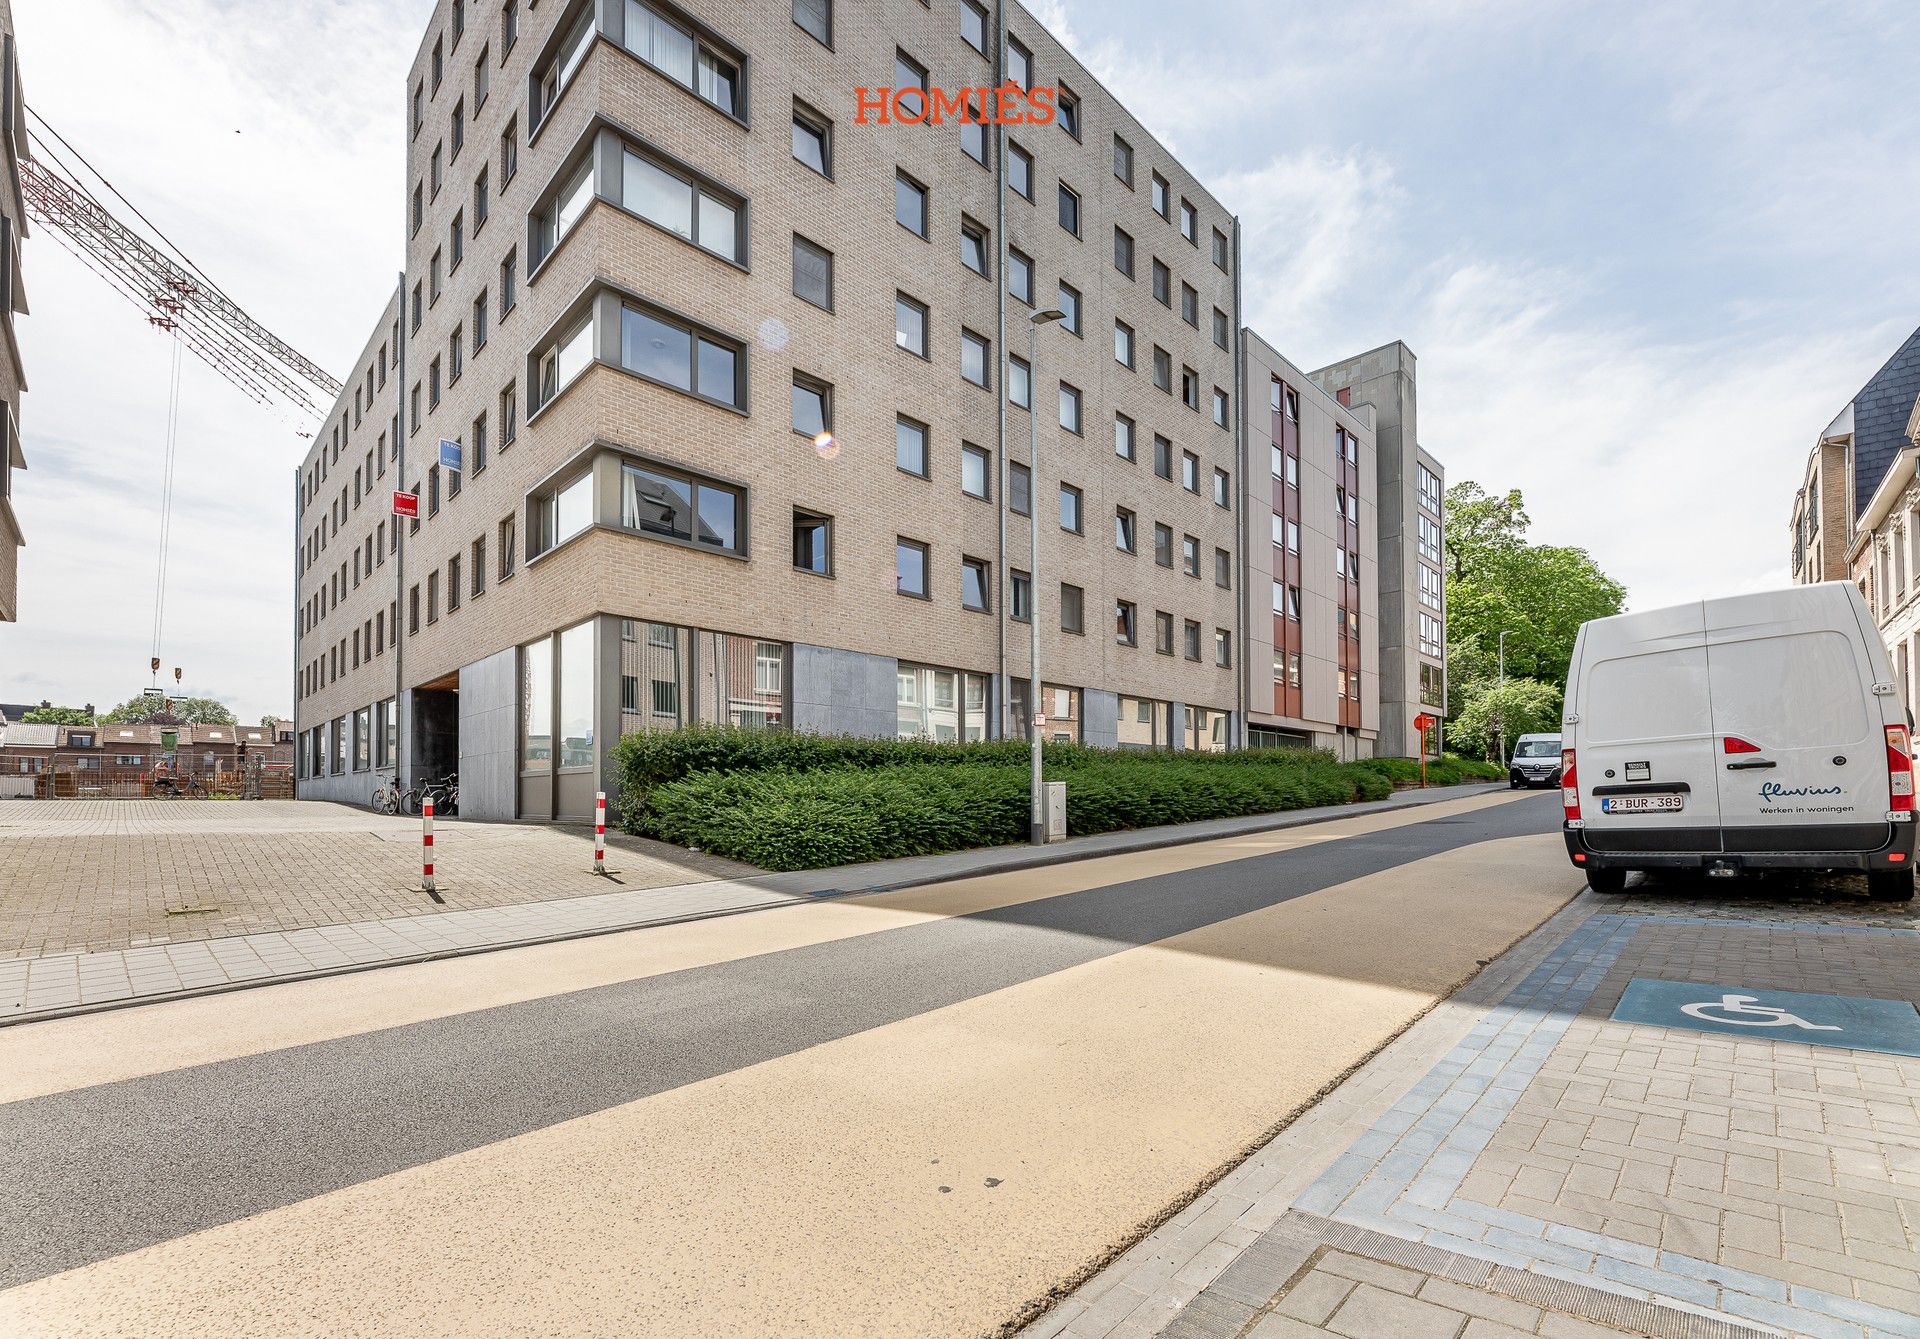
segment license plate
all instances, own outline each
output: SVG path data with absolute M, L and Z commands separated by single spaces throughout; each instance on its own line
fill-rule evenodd
M 1676 812 L 1683 810 L 1684 796 L 1677 794 L 1656 794 L 1642 796 L 1606 797 L 1601 800 L 1602 813 L 1610 813 Z

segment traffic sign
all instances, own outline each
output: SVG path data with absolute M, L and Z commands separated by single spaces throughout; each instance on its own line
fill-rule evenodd
M 438 444 L 439 462 L 443 468 L 459 472 L 462 468 L 462 447 L 459 442 L 442 439 Z
M 395 516 L 418 518 L 419 513 L 419 499 L 413 492 L 396 490 L 393 495 L 392 511 Z

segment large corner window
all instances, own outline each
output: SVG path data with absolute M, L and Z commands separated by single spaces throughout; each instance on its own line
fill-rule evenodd
M 536 497 L 531 512 L 529 530 L 529 558 L 545 553 L 584 531 L 592 525 L 595 517 L 593 478 L 590 469 L 563 485 Z
M 530 128 L 537 126 L 545 119 L 585 60 L 596 36 L 591 8 L 577 22 L 554 55 L 535 73 L 529 120 Z
M 669 472 L 663 469 L 629 462 L 622 465 L 621 522 L 625 527 L 731 553 L 742 553 L 744 545 L 743 527 L 744 497 L 738 489 Z
M 625 207 L 688 241 L 738 264 L 743 253 L 742 212 L 739 200 L 731 199 L 664 167 L 629 147 L 622 151 L 621 200 Z
M 987 734 L 988 676 L 899 662 L 896 677 L 896 733 L 899 738 L 926 738 L 946 742 L 985 740 Z
M 624 46 L 640 60 L 734 118 L 742 116 L 742 82 L 738 60 L 699 37 L 655 7 L 638 0 L 627 0 L 624 18 Z
M 739 347 L 629 303 L 621 305 L 621 365 L 631 372 L 704 398 L 738 408 L 743 400 L 742 356 Z
M 592 362 L 593 338 L 593 322 L 590 313 L 580 317 L 573 325 L 565 328 L 540 354 L 535 391 L 536 408 L 545 406 Z
M 786 725 L 785 697 L 790 649 L 786 643 L 634 619 L 621 620 L 621 734 L 677 729 L 693 723 L 723 724 L 752 729 L 781 729 Z

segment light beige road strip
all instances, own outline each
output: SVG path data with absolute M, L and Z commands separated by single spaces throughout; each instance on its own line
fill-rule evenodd
M 1565 904 L 1580 884 L 1551 835 L 1484 843 L 1341 884 L 1227 921 L 740 1070 L 0 1293 L 0 1333 L 15 1336 L 547 1336 L 961 1336 L 990 1334 L 1139 1234 L 1477 969 Z
M 907 926 L 1140 878 L 1192 869 L 1480 810 L 1514 797 L 1493 793 L 1401 811 L 1371 813 L 1295 828 L 923 886 L 903 891 L 780 909 L 269 987 L 236 996 L 218 995 L 0 1029 L 0 1103 L 304 1044 Z

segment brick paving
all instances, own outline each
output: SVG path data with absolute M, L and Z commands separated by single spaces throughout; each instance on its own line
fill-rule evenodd
M 1739 888 L 1719 899 L 1677 883 L 1610 900 L 1587 894 L 1401 1038 L 1301 1120 L 1029 1328 L 1028 1336 L 1288 1339 L 1323 1334 L 1497 1339 L 1504 1334 L 1794 1335 L 1833 1339 L 1920 1339 L 1920 1059 L 1621 1022 L 1610 1017 L 1630 979 L 1639 977 L 1920 1002 L 1920 926 L 1909 908 L 1877 907 L 1811 882 L 1766 899 Z

